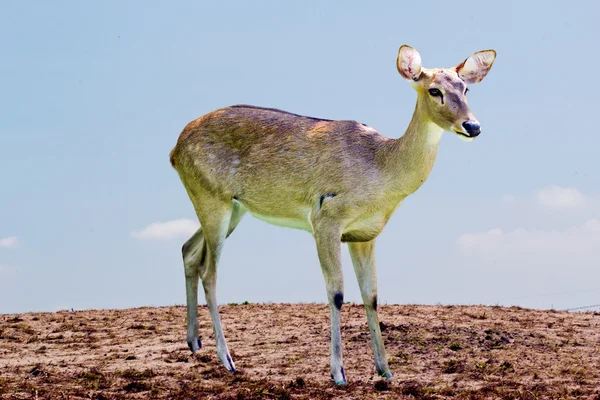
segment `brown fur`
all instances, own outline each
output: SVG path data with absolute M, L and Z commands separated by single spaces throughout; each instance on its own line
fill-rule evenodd
M 352 193 L 357 186 L 367 184 L 366 191 L 376 193 L 381 183 L 376 179 L 365 180 L 363 176 L 356 174 L 357 169 L 367 172 L 379 163 L 375 155 L 388 140 L 374 131 L 355 121 L 330 121 L 301 116 L 279 110 L 247 106 L 235 106 L 218 110 L 208 114 L 189 124 L 184 130 L 172 154 L 173 163 L 181 174 L 206 182 L 214 190 L 224 193 L 230 198 L 234 197 L 252 212 L 280 217 L 290 214 L 288 210 L 298 207 L 314 209 L 323 193 L 336 192 L 340 197 Z M 375 179 L 380 167 L 370 173 Z M 350 204 L 350 208 L 362 207 L 362 204 Z

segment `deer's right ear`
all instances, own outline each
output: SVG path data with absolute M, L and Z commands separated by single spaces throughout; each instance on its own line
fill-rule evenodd
M 412 81 L 417 81 L 420 76 L 422 71 L 421 58 L 419 54 L 416 50 L 411 47 L 406 45 L 402 45 L 399 50 L 398 54 L 397 63 L 397 68 L 401 76 L 406 79 Z

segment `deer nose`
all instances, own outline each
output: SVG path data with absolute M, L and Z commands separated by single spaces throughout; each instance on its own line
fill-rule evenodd
M 471 137 L 475 137 L 479 135 L 481 131 L 480 130 L 480 124 L 476 121 L 464 121 L 462 125 L 465 130 Z

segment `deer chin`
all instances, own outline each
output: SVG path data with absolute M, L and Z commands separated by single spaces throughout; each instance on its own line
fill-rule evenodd
M 454 132 L 462 141 L 467 142 L 471 142 L 476 138 L 474 137 L 468 136 L 467 134 L 459 131 L 454 131 Z

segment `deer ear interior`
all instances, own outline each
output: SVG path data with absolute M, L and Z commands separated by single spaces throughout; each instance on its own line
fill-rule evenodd
M 397 62 L 397 67 L 398 71 L 402 77 L 410 81 L 414 81 L 418 80 L 421 74 L 422 70 L 421 59 L 420 54 L 416 50 L 411 47 L 407 45 L 402 45 L 399 49 L 398 53 Z
M 483 50 L 475 53 L 469 57 L 455 68 L 455 69 L 459 76 L 465 83 L 470 84 L 477 83 L 484 79 L 491 68 L 496 57 L 496 52 L 493 50 Z

